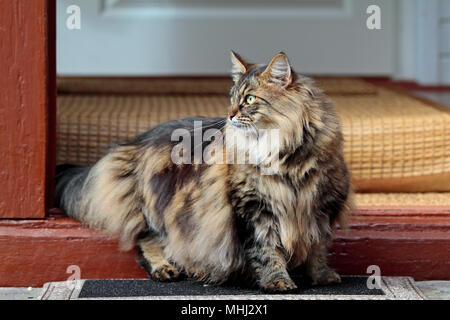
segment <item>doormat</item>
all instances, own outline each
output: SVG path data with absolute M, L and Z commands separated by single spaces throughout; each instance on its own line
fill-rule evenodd
M 301 278 L 293 278 L 299 288 L 295 291 L 288 294 L 266 294 L 256 289 L 238 287 L 209 285 L 191 280 L 166 283 L 145 279 L 95 280 L 83 280 L 45 283 L 40 300 L 75 300 L 80 299 L 95 300 L 116 299 L 157 300 L 261 300 L 265 299 L 274 300 L 393 300 L 422 300 L 426 298 L 415 285 L 414 279 L 407 277 L 381 277 L 381 288 L 369 289 L 367 285 L 367 277 L 349 276 L 341 278 L 343 283 L 325 286 L 310 287 L 301 282 Z

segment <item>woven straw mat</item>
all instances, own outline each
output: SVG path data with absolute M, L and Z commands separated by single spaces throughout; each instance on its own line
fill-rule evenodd
M 319 86 L 323 87 L 335 104 L 342 123 L 345 142 L 344 153 L 354 181 L 363 181 L 367 186 L 367 181 L 401 181 L 424 176 L 445 176 L 450 174 L 450 113 L 407 95 L 379 87 L 374 87 L 361 80 L 348 78 L 342 79 L 318 79 Z M 211 88 L 206 82 L 190 80 L 178 81 L 172 89 L 159 90 L 168 80 L 145 82 L 147 86 L 146 92 L 127 94 L 94 94 L 86 91 L 87 85 L 80 85 L 81 80 L 77 80 L 70 86 L 70 82 L 66 79 L 58 96 L 57 133 L 57 162 L 87 165 L 95 163 L 116 141 L 122 141 L 141 133 L 159 123 L 172 119 L 189 116 L 225 117 L 229 100 L 225 90 L 220 89 L 225 81 L 212 82 Z M 398 191 L 450 191 L 450 182 L 445 181 L 439 185 L 441 190 L 393 190 Z M 131 86 L 130 81 L 122 81 L 122 91 Z M 121 82 L 112 85 L 105 84 L 106 92 Z

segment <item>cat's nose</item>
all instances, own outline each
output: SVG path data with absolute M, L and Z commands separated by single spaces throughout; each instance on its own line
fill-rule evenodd
M 228 118 L 231 120 L 235 117 L 238 112 L 239 111 L 237 107 L 231 107 L 231 109 L 228 114 Z

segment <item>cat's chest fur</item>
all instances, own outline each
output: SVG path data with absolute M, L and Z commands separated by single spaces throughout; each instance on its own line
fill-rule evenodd
M 238 175 L 232 183 L 231 196 L 232 205 L 235 211 L 239 215 L 248 215 L 257 214 L 257 211 L 266 210 L 275 211 L 282 214 L 289 210 L 289 208 L 295 207 L 296 201 L 296 191 L 291 185 L 289 180 L 276 176 L 268 176 L 260 175 L 247 171 Z M 258 208 L 253 207 L 255 202 L 258 202 Z
M 257 234 L 264 233 L 272 237 L 271 241 L 277 246 L 283 247 L 291 258 L 294 264 L 300 263 L 304 259 L 306 252 L 303 251 L 310 246 L 311 232 L 316 228 L 313 215 L 310 211 L 313 199 L 304 195 L 301 187 L 296 187 L 297 182 L 287 176 L 273 175 L 261 175 L 251 169 L 242 170 L 235 172 L 234 179 L 234 187 L 231 192 L 231 199 L 233 208 L 236 215 L 240 218 L 244 219 L 247 224 L 250 224 L 249 229 Z M 269 230 L 276 230 L 275 234 L 269 234 Z

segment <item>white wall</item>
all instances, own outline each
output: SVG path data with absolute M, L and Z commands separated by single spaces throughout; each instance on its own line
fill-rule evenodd
M 439 33 L 440 35 L 439 44 L 440 46 L 439 51 L 439 59 L 440 79 L 442 83 L 450 84 L 450 0 L 441 0 Z
M 393 0 L 169 0 L 58 0 L 57 67 L 59 75 L 128 75 L 132 76 L 163 75 L 215 75 L 228 74 L 230 66 L 229 52 L 231 48 L 249 59 L 262 63 L 268 61 L 273 54 L 285 50 L 297 71 L 308 74 L 369 75 L 387 76 L 393 73 L 394 52 Z M 382 12 L 382 30 L 370 30 L 366 27 L 367 7 L 372 4 L 380 5 Z M 81 30 L 68 30 L 65 24 L 67 16 L 66 9 L 71 4 L 79 5 L 81 9 Z
M 121 75 L 125 76 L 182 75 L 216 75 L 227 74 L 229 69 L 229 49 L 236 50 L 244 56 L 262 63 L 279 50 L 285 50 L 299 72 L 310 74 L 337 75 L 390 76 L 396 79 L 417 81 L 422 84 L 450 84 L 450 0 L 276 0 L 168 0 L 58 0 L 57 67 L 59 75 Z M 365 11 L 369 4 L 379 4 L 382 10 L 382 30 L 368 30 L 365 25 L 367 15 Z M 71 4 L 79 5 L 81 9 L 82 25 L 81 30 L 68 30 L 65 25 L 67 16 L 66 9 Z
M 394 73 L 393 77 L 398 80 L 414 80 L 416 73 L 416 26 L 415 28 L 416 19 L 415 15 L 416 9 L 416 0 L 396 0 L 395 14 L 396 28 L 397 32 L 395 38 L 396 45 L 395 48 L 396 52 L 394 65 L 395 65 Z
M 397 25 L 398 30 L 397 39 L 397 49 L 394 78 L 400 80 L 412 80 L 424 85 L 429 85 L 450 84 L 450 0 L 398 0 L 396 9 Z

